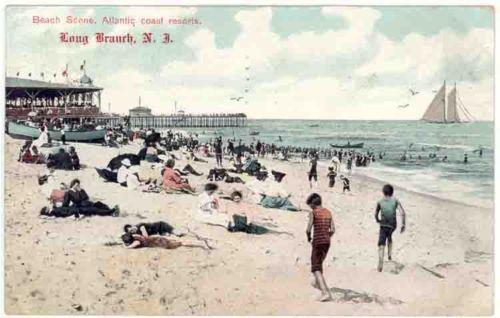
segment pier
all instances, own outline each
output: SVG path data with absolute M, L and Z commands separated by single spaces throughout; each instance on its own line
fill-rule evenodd
M 129 117 L 130 126 L 140 128 L 168 128 L 191 127 L 245 127 L 247 116 L 242 113 L 237 113 L 235 114 L 177 114 L 161 116 L 135 116 Z
M 246 114 L 240 113 L 236 113 L 234 114 L 178 114 L 154 116 L 127 116 L 125 117 L 109 116 L 96 117 L 95 120 L 98 124 L 114 126 L 121 125 L 127 126 L 127 120 L 132 128 L 171 128 L 194 127 L 208 128 L 227 127 L 245 127 L 247 118 Z

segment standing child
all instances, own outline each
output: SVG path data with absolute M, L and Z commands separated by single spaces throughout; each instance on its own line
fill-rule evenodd
M 351 155 L 349 155 L 347 161 L 347 169 L 350 174 L 352 170 L 353 156 Z
M 329 187 L 332 188 L 334 187 L 335 183 L 335 179 L 337 174 L 335 170 L 334 172 L 334 167 L 328 167 L 329 171 L 327 175 L 327 176 L 329 179 Z
M 310 188 L 313 188 L 313 180 L 314 178 L 314 183 L 317 183 L 317 167 L 318 159 L 316 155 L 317 154 L 313 154 L 309 164 L 310 165 L 310 169 L 308 175 L 308 179 L 310 184 Z
M 67 145 L 66 144 L 65 129 L 63 128 L 61 128 L 60 132 L 61 136 L 61 140 L 63 145 Z
M 350 180 L 346 177 L 342 175 L 340 177 L 341 181 L 342 179 L 343 185 L 343 193 L 345 193 L 345 191 L 349 191 L 349 192 L 351 191 L 350 186 Z
M 322 200 L 320 194 L 314 193 L 307 198 L 306 203 L 312 210 L 309 215 L 309 220 L 306 231 L 308 242 L 312 242 L 311 265 L 311 271 L 314 276 L 314 281 L 313 286 L 321 290 L 322 294 L 319 300 L 322 301 L 328 301 L 332 300 L 331 294 L 323 275 L 323 263 L 329 250 L 331 237 L 335 231 L 335 227 L 331 212 L 327 209 L 322 207 Z M 313 230 L 313 236 L 311 239 L 311 230 Z
M 392 234 L 397 226 L 396 212 L 399 206 L 402 216 L 402 222 L 401 233 L 405 232 L 405 211 L 399 200 L 393 198 L 394 189 L 390 184 L 385 184 L 382 190 L 384 197 L 378 201 L 375 214 L 376 222 L 380 224 L 380 229 L 378 243 L 378 252 L 379 256 L 378 267 L 378 271 L 381 272 L 383 268 L 384 250 L 387 240 L 388 248 L 388 260 L 392 260 Z M 381 218 L 379 218 L 379 214 L 381 214 Z

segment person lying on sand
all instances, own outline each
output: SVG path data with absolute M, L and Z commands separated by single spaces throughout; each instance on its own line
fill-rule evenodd
M 195 170 L 190 164 L 186 164 L 182 170 L 182 172 L 192 174 L 196 176 L 200 176 L 204 174 Z
M 183 242 L 170 239 L 164 236 L 157 235 L 145 236 L 137 234 L 133 234 L 131 243 L 128 239 L 124 239 L 124 245 L 128 248 L 155 248 L 174 249 L 178 248 L 182 246 L 185 247 L 200 248 L 205 249 L 206 247 L 195 242 L 191 242 L 187 244 L 183 243 Z
M 321 301 L 328 301 L 332 300 L 332 297 L 323 275 L 323 263 L 329 250 L 331 238 L 335 232 L 335 226 L 331 212 L 327 209 L 322 207 L 322 200 L 320 194 L 314 193 L 307 198 L 306 203 L 312 210 L 309 214 L 309 220 L 306 231 L 307 241 L 312 243 L 311 264 L 311 271 L 314 276 L 314 280 L 313 287 L 320 289 L 322 293 L 319 299 Z M 313 235 L 311 239 L 311 230 L 313 230 Z
M 384 249 L 387 241 L 388 249 L 388 260 L 392 260 L 392 234 L 397 226 L 397 222 L 396 213 L 398 208 L 400 209 L 402 216 L 401 234 L 405 231 L 406 215 L 405 211 L 399 200 L 392 197 L 395 189 L 389 184 L 385 184 L 382 190 L 383 194 L 383 198 L 377 202 L 377 205 L 375 213 L 376 222 L 380 224 L 380 227 L 378 243 L 378 249 L 379 259 L 377 268 L 380 273 L 383 269 L 384 255 Z M 378 218 L 380 214 L 382 218 Z
M 179 232 L 175 230 L 173 226 L 166 222 L 162 221 L 157 222 L 145 223 L 141 223 L 134 225 L 126 224 L 124 227 L 124 232 L 126 233 L 144 235 L 142 236 L 157 235 L 164 235 L 169 234 L 181 237 L 186 234 Z
M 50 208 L 44 207 L 41 209 L 40 214 L 45 216 L 64 217 L 74 216 L 78 219 L 81 215 L 88 216 L 94 215 L 103 216 L 119 216 L 120 211 L 118 205 L 111 209 L 105 204 L 99 201 L 95 202 L 91 202 L 85 190 L 80 187 L 80 181 L 77 179 L 73 179 L 70 184 L 70 189 L 65 192 L 63 203 L 61 207 L 54 207 Z
M 194 153 L 194 150 L 192 149 L 190 149 L 188 153 L 187 158 L 188 161 L 201 162 L 207 163 L 208 161 L 205 160 L 197 157 Z

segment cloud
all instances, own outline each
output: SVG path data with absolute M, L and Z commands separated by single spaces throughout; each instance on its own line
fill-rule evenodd
M 241 90 L 243 77 L 248 76 L 257 79 L 245 96 L 248 102 L 247 111 L 251 117 L 335 118 L 396 119 L 419 119 L 433 96 L 432 90 L 446 77 L 465 82 L 487 96 L 492 96 L 493 90 L 487 90 L 493 61 L 493 31 L 484 29 L 473 29 L 465 34 L 457 34 L 449 29 L 429 37 L 412 33 L 399 42 L 392 41 L 373 28 L 381 14 L 376 9 L 351 7 L 324 7 L 321 13 L 326 16 L 338 16 L 346 21 L 346 28 L 321 33 L 303 32 L 282 39 L 271 31 L 272 10 L 268 8 L 242 10 L 235 15 L 235 20 L 239 22 L 242 30 L 231 48 L 217 49 L 215 43 L 215 34 L 206 28 L 198 31 L 184 41 L 196 54 L 192 61 L 172 62 L 165 65 L 161 74 L 168 81 L 174 83 L 181 81 L 191 88 L 215 84 L 226 85 Z M 486 96 L 478 107 L 478 118 L 492 112 L 485 111 L 492 108 L 492 98 Z M 408 89 L 411 85 L 422 91 L 420 95 L 410 98 Z M 411 107 L 402 111 L 397 105 L 410 102 Z M 347 70 L 334 64 L 340 61 L 347 61 Z M 324 72 L 329 69 L 343 69 L 338 72 Z M 291 67 L 278 67 L 280 63 Z M 248 64 L 251 69 L 243 71 Z
M 493 31 L 485 29 L 473 29 L 463 36 L 448 30 L 444 30 L 433 36 L 426 37 L 415 33 L 407 35 L 400 43 L 381 37 L 381 45 L 378 53 L 373 59 L 357 69 L 355 73 L 361 76 L 376 73 L 380 75 L 389 74 L 402 74 L 411 75 L 415 81 L 425 81 L 429 79 L 434 79 L 435 75 L 439 74 L 455 78 L 466 79 L 464 75 L 468 72 L 477 79 L 481 79 L 487 76 L 491 76 L 491 72 L 493 65 Z
M 273 11 L 279 9 L 268 7 L 242 8 L 233 17 L 241 30 L 230 47 L 218 48 L 215 38 L 221 36 L 204 25 L 196 28 L 177 30 L 186 37 L 175 46 L 149 51 L 141 47 L 131 51 L 126 48 L 90 47 L 79 49 L 59 46 L 52 54 L 44 50 L 44 34 L 56 30 L 51 28 L 34 35 L 35 42 L 17 43 L 7 53 L 8 71 L 23 65 L 32 68 L 32 60 L 45 67 L 53 67 L 62 61 L 86 59 L 100 60 L 102 71 L 94 76 L 95 82 L 104 87 L 103 101 L 111 102 L 113 110 L 125 113 L 130 107 L 134 107 L 139 96 L 157 112 L 167 112 L 176 100 L 191 111 L 242 111 L 255 118 L 390 119 L 419 119 L 433 96 L 432 90 L 438 88 L 444 79 L 458 82 L 460 92 L 474 115 L 481 119 L 491 119 L 493 112 L 493 30 L 476 28 L 466 32 L 443 29 L 439 33 L 427 36 L 415 33 L 408 34 L 402 40 L 391 40 L 375 27 L 382 16 L 376 8 L 362 7 L 322 7 L 321 12 L 322 18 L 342 18 L 343 28 L 318 32 L 307 31 L 281 36 L 273 30 Z M 114 15 L 122 17 L 194 16 L 197 8 L 177 7 L 128 7 L 119 9 Z M 27 9 L 8 21 L 9 28 L 31 13 Z M 419 90 L 421 94 L 411 97 L 408 92 L 409 87 Z M 118 26 L 111 28 L 112 32 L 127 31 L 127 27 Z M 245 96 L 240 102 L 231 101 L 231 97 Z M 23 33 L 33 29 L 32 25 L 24 25 Z M 401 109 L 396 105 L 410 103 L 409 108 Z M 41 50 L 31 49 L 32 43 L 37 43 Z M 175 48 L 179 52 L 165 57 Z M 95 15 L 105 15 L 96 9 Z
M 260 73 L 268 72 L 272 68 L 271 57 L 279 51 L 279 36 L 270 31 L 272 12 L 270 8 L 260 8 L 262 9 L 241 11 L 235 15 L 235 20 L 241 24 L 242 31 L 231 48 L 218 49 L 215 43 L 215 34 L 207 29 L 201 29 L 195 32 L 183 42 L 194 52 L 195 58 L 191 61 L 175 61 L 168 63 L 163 67 L 162 72 L 167 81 L 184 82 L 188 80 L 196 84 L 227 84 Z
M 334 16 L 342 18 L 346 21 L 347 27 L 343 29 L 321 33 L 311 32 L 304 32 L 292 35 L 283 42 L 283 49 L 292 59 L 302 61 L 324 59 L 337 55 L 342 55 L 356 53 L 358 50 L 366 48 L 368 43 L 373 35 L 374 29 L 374 25 L 380 17 L 380 13 L 376 9 L 352 7 L 324 7 L 321 11 L 324 16 Z

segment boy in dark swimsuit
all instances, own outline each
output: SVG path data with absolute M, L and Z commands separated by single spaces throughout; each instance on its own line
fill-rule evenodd
M 337 175 L 337 174 L 333 167 L 328 167 L 329 171 L 327 175 L 327 176 L 329 179 L 329 187 L 332 188 L 334 187 L 335 183 L 335 179 Z
M 310 170 L 308 175 L 308 179 L 310 184 L 310 188 L 313 188 L 313 184 L 312 180 L 313 178 L 316 184 L 317 182 L 317 157 L 315 156 L 313 156 L 309 164 L 310 164 Z
M 394 190 L 392 186 L 388 184 L 385 184 L 382 191 L 384 196 L 384 198 L 378 201 L 375 213 L 376 222 L 380 224 L 380 229 L 378 243 L 378 247 L 379 259 L 377 268 L 380 273 L 383 267 L 384 251 L 387 240 L 388 250 L 388 260 L 392 260 L 392 234 L 397 226 L 397 222 L 396 213 L 398 208 L 400 209 L 402 216 L 402 222 L 401 233 L 405 232 L 405 225 L 406 221 L 405 215 L 405 211 L 399 200 L 392 197 Z M 378 217 L 380 213 L 381 218 Z

